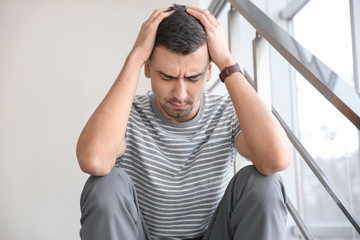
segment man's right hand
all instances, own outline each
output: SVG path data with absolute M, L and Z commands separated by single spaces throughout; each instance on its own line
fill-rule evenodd
M 161 9 L 156 9 L 153 13 L 142 25 L 139 33 L 132 50 L 130 54 L 143 64 L 149 59 L 154 47 L 156 35 L 157 30 L 159 25 L 163 19 L 171 15 L 175 11 L 168 8 L 159 8 Z

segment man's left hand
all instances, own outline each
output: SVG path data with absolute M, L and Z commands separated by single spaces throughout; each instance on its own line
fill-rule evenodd
M 208 37 L 208 50 L 212 61 L 217 65 L 220 70 L 224 69 L 224 68 L 232 65 L 235 63 L 227 45 L 227 43 L 222 25 L 220 23 L 209 11 L 189 6 L 186 6 L 186 10 L 188 14 L 192 15 L 200 21 L 204 27 Z

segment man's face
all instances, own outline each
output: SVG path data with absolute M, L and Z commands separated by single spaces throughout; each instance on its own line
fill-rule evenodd
M 179 55 L 163 47 L 156 47 L 153 52 L 151 60 L 145 64 L 145 73 L 146 77 L 151 78 L 152 88 L 156 101 L 157 106 L 160 112 L 168 119 L 175 122 L 183 122 L 188 121 L 195 117 L 200 107 L 200 103 L 205 87 L 205 83 L 210 80 L 211 74 L 211 64 L 209 64 L 209 58 L 207 46 L 206 44 L 193 53 L 185 56 Z

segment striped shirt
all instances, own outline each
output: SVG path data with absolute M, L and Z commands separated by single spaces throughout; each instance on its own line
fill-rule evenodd
M 117 160 L 117 165 L 121 167 L 129 174 L 133 181 L 137 192 L 139 205 L 145 221 L 153 239 L 180 239 L 197 237 L 203 235 L 222 196 L 233 174 L 233 168 L 236 151 L 234 140 L 240 131 L 240 127 L 229 95 L 220 96 L 204 93 L 199 111 L 195 118 L 187 122 L 181 123 L 172 122 L 164 117 L 157 108 L 153 94 L 149 92 L 145 95 L 135 96 L 127 126 L 126 136 L 127 146 L 124 155 Z

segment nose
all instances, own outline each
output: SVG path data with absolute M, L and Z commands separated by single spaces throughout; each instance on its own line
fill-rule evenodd
M 176 80 L 176 83 L 173 90 L 173 94 L 174 98 L 178 99 L 178 100 L 182 101 L 186 99 L 187 95 L 186 83 L 185 83 L 184 79 L 179 78 L 179 79 Z

